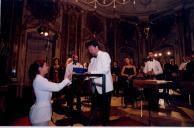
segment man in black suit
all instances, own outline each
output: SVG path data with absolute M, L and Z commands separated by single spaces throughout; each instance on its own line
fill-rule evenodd
M 191 60 L 186 66 L 186 77 L 184 77 L 188 80 L 189 80 L 193 81 L 194 79 L 194 51 L 192 51 L 191 56 Z
M 190 84 L 192 85 L 194 81 L 194 51 L 192 51 L 191 55 L 191 59 L 189 63 L 186 65 L 186 69 L 184 77 L 184 80 L 191 82 Z M 192 92 L 190 92 L 191 98 L 191 102 L 193 109 L 194 107 L 194 95 L 191 90 L 194 90 L 192 89 L 188 89 Z

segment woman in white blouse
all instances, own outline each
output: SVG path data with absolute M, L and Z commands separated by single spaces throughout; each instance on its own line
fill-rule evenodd
M 31 108 L 30 111 L 29 116 L 31 124 L 35 126 L 48 126 L 48 124 L 50 120 L 52 115 L 52 111 L 51 102 L 52 92 L 60 91 L 61 89 L 70 84 L 71 84 L 71 81 L 69 80 L 71 77 L 72 76 L 68 76 L 68 78 L 64 78 L 64 80 L 60 83 L 54 83 L 49 81 L 44 77 L 48 72 L 49 67 L 46 62 L 47 61 L 41 60 L 37 60 L 39 61 L 35 61 L 30 67 L 29 72 L 29 76 L 32 81 L 33 79 L 33 87 L 36 98 L 36 100 L 34 104 Z

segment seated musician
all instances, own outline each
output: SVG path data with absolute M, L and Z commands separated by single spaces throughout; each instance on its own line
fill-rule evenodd
M 121 71 L 121 75 L 123 79 L 124 89 L 124 102 L 125 106 L 123 107 L 127 107 L 127 105 L 129 102 L 133 103 L 134 101 L 134 89 L 132 85 L 132 79 L 135 75 L 136 77 L 136 69 L 134 65 L 133 66 L 133 62 L 132 58 L 128 59 L 130 58 L 125 58 L 124 61 L 125 65 L 123 66 Z

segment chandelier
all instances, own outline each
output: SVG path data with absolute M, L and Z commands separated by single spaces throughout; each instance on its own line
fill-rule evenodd
M 81 2 L 85 4 L 92 5 L 93 5 L 95 9 L 99 6 L 100 7 L 107 7 L 111 6 L 115 9 L 117 5 L 124 5 L 130 3 L 134 4 L 135 6 L 136 2 L 135 0 L 74 0 L 77 2 Z

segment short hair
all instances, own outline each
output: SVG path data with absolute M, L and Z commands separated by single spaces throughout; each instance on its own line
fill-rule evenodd
M 153 53 L 155 52 L 153 50 L 149 50 L 151 51 L 148 51 L 149 54 L 150 52 Z
M 72 56 L 73 59 L 77 57 L 79 58 L 78 55 L 74 54 Z
M 87 42 L 86 45 L 87 49 L 89 46 L 94 46 L 94 47 L 98 46 L 99 48 L 99 44 L 97 40 L 91 40 Z

